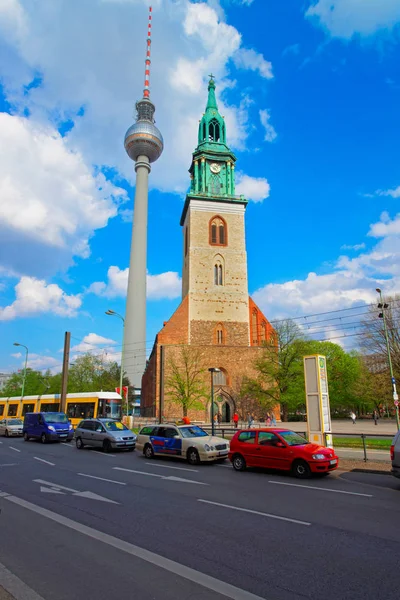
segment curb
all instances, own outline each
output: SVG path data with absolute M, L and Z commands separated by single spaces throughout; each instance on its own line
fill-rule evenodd
M 389 475 L 391 475 L 391 472 L 389 471 L 380 470 L 376 469 L 368 469 L 355 468 L 345 472 L 349 472 L 366 473 L 372 474 Z

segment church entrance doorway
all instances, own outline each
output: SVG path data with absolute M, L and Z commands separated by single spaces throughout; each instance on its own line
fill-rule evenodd
M 223 405 L 222 406 L 222 422 L 225 423 L 229 423 L 231 420 L 231 409 L 229 404 L 225 401 Z

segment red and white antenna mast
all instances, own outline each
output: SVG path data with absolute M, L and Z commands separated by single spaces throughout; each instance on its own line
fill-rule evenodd
M 151 52 L 151 38 L 152 16 L 152 8 L 150 5 L 149 10 L 148 26 L 147 41 L 147 47 L 145 65 L 145 77 L 143 97 L 149 100 L 150 96 L 150 68 L 151 58 L 150 60 Z

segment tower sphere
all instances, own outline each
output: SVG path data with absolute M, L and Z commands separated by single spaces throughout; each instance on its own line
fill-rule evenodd
M 136 161 L 141 154 L 148 157 L 150 163 L 155 162 L 160 156 L 164 147 L 162 135 L 156 126 L 152 123 L 148 121 L 138 121 L 128 129 L 125 136 L 124 144 L 126 152 L 133 161 Z

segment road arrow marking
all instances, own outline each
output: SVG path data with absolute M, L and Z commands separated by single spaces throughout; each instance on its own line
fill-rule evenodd
M 164 479 L 172 481 L 188 483 L 191 483 L 201 485 L 210 485 L 207 483 L 201 482 L 187 479 L 173 476 L 166 476 L 168 477 L 164 477 Z
M 51 493 L 56 494 L 65 495 L 65 493 L 59 490 L 52 488 L 48 488 L 41 486 L 40 487 L 40 491 L 44 493 Z
M 117 504 L 119 504 L 119 503 L 109 499 L 101 496 L 95 493 L 88 491 L 84 491 L 86 492 L 77 492 L 72 495 L 77 496 L 99 501 Z
M 48 486 L 50 486 L 50 489 L 41 487 L 41 491 L 44 492 L 60 494 L 66 494 L 59 490 L 64 490 L 68 492 L 71 492 L 73 496 L 83 497 L 89 499 L 112 503 L 119 504 L 119 503 L 109 499 L 88 491 L 81 492 L 72 488 L 71 488 L 39 479 L 35 479 L 34 482 Z

